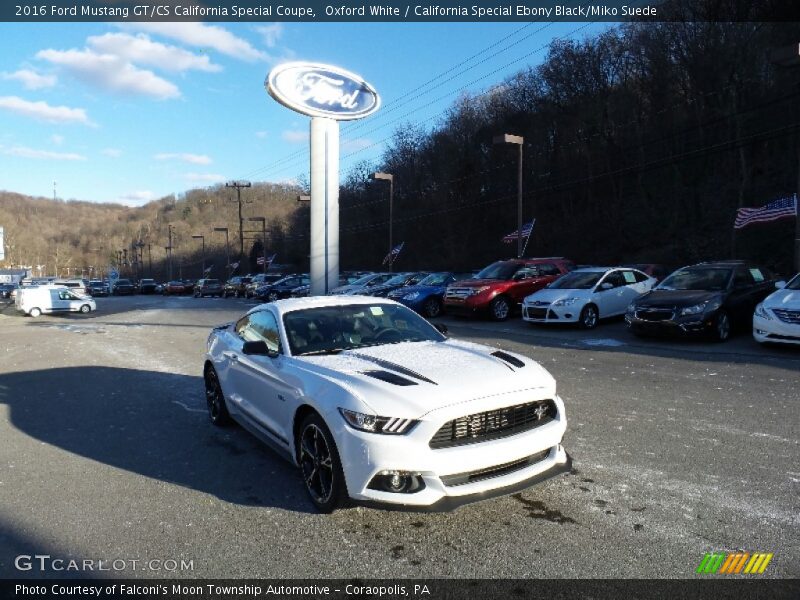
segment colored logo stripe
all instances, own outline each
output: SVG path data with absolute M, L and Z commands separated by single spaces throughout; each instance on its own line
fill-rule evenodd
M 763 574 L 774 555 L 773 553 L 757 553 L 751 554 L 747 552 L 740 553 L 706 553 L 696 570 L 696 573 L 708 574 Z

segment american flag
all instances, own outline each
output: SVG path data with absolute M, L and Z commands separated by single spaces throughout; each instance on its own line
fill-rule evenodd
M 383 260 L 383 265 L 392 264 L 401 251 L 404 245 L 404 241 L 398 245 L 391 249 L 391 250 Z
M 239 267 L 239 263 L 238 261 L 234 263 L 231 263 L 230 265 L 230 269 L 233 270 L 237 269 Z
M 278 254 L 273 254 L 273 255 L 265 259 L 265 257 L 260 255 L 257 259 L 257 264 L 261 266 L 262 265 L 264 265 L 266 259 L 268 266 L 272 264 L 272 263 L 275 259 L 277 255 Z
M 773 221 L 781 218 L 797 216 L 797 194 L 779 199 L 759 208 L 742 208 L 738 209 L 734 225 L 734 229 L 740 229 L 752 223 Z
M 207 277 L 210 273 L 213 268 L 213 265 L 211 265 L 204 270 L 204 276 Z
M 523 226 L 520 234 L 520 230 L 516 230 L 513 232 L 508 234 L 502 238 L 502 241 L 506 243 L 511 243 L 521 237 L 524 238 L 528 238 L 533 230 L 535 219 Z

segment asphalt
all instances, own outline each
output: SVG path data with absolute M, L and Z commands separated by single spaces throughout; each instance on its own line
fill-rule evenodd
M 39 554 L 78 560 L 128 561 L 124 569 L 99 574 L 135 577 L 575 577 L 692 578 L 705 552 L 767 551 L 775 555 L 763 577 L 800 577 L 800 349 L 764 348 L 743 334 L 724 344 L 631 338 L 620 322 L 605 323 L 591 332 L 567 328 L 532 327 L 515 320 L 501 324 L 443 318 L 453 336 L 523 353 L 541 362 L 556 378 L 570 418 L 564 444 L 574 459 L 574 471 L 521 493 L 435 515 L 351 508 L 328 515 L 315 514 L 296 470 L 240 428 L 216 429 L 206 419 L 201 372 L 204 344 L 211 326 L 235 319 L 251 305 L 245 300 L 144 297 L 98 299 L 97 313 L 30 319 L 0 308 L 0 577 L 97 576 L 92 572 L 17 571 L 16 556 Z M 187 570 L 147 570 L 142 563 L 151 560 L 192 562 Z

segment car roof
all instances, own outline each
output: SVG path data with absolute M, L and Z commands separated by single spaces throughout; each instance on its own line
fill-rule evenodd
M 358 295 L 346 296 L 314 296 L 299 298 L 292 298 L 277 300 L 276 301 L 259 305 L 251 309 L 247 314 L 261 311 L 271 307 L 281 316 L 287 313 L 303 309 L 338 306 L 378 304 L 399 305 L 398 303 L 387 299 L 370 296 L 362 296 Z

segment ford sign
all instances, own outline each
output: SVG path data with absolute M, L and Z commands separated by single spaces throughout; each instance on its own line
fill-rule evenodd
M 266 84 L 267 90 L 274 99 L 293 110 L 314 117 L 324 117 L 336 120 L 355 120 L 374 113 L 380 107 L 380 99 L 374 88 L 357 75 L 337 67 L 321 64 L 293 62 L 277 66 L 269 74 Z

